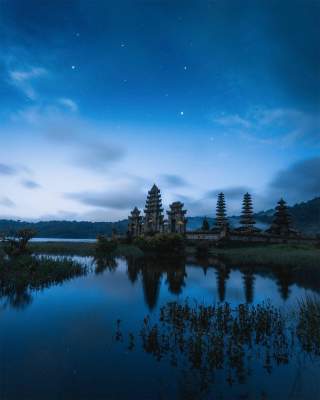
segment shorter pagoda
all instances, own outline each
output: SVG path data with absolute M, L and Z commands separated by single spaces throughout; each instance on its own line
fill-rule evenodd
M 186 219 L 185 215 L 187 211 L 183 209 L 184 205 L 184 204 L 178 201 L 174 202 L 170 205 L 170 209 L 171 210 L 167 211 L 168 219 L 168 225 L 167 229 L 169 233 L 173 233 L 184 234 L 186 231 L 187 217 Z
M 140 210 L 136 207 L 131 211 L 131 215 L 128 218 L 128 232 L 130 236 L 135 237 L 141 235 L 142 231 L 142 222 L 143 218 L 142 218 Z

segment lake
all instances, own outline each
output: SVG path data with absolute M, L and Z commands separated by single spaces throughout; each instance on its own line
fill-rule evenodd
M 154 357 L 147 347 L 141 345 L 140 331 L 146 314 L 155 323 L 159 323 L 159 310 L 169 302 L 184 303 L 186 299 L 193 304 L 211 305 L 228 302 L 233 308 L 242 303 L 257 304 L 268 301 L 285 313 L 296 310 L 300 299 L 306 296 L 319 296 L 320 284 L 318 278 L 292 271 L 263 268 L 240 268 L 228 266 L 217 260 L 214 264 L 177 260 L 171 265 L 164 261 L 156 260 L 118 259 L 108 265 L 97 265 L 91 257 L 73 257 L 76 261 L 86 264 L 89 270 L 87 275 L 46 289 L 19 294 L 14 298 L 2 294 L 0 302 L 0 399 L 200 399 L 316 399 L 320 390 L 320 368 L 319 357 L 301 351 L 296 339 L 288 351 L 292 353 L 287 362 L 271 362 L 271 368 L 266 367 L 263 360 L 269 345 L 264 344 L 260 355 L 244 354 L 236 367 L 230 366 L 236 371 L 232 382 L 227 375 L 229 361 L 215 370 L 205 388 L 201 387 L 202 369 L 190 368 L 188 363 L 177 364 L 167 357 Z M 134 335 L 134 346 L 130 346 L 130 335 Z

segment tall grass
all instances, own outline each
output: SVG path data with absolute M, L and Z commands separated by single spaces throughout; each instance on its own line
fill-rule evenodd
M 309 295 L 299 301 L 298 305 L 299 305 L 298 309 L 299 311 L 298 316 L 297 335 L 299 339 L 304 350 L 320 357 L 320 298 L 315 296 L 311 296 Z
M 252 264 L 259 265 L 288 266 L 296 268 L 309 267 L 320 267 L 320 249 L 312 246 L 300 246 L 278 245 L 270 245 L 268 246 L 264 246 L 228 248 L 212 248 L 210 251 L 211 255 L 219 256 L 232 263 L 235 263 L 239 265 L 248 265 Z

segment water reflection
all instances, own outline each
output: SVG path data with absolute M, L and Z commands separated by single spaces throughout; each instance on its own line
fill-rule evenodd
M 138 277 L 141 276 L 143 292 L 145 300 L 150 310 L 155 308 L 159 296 L 160 286 L 163 275 L 166 275 L 166 282 L 170 292 L 177 295 L 181 293 L 182 289 L 185 285 L 185 280 L 187 276 L 186 269 L 186 262 L 184 258 L 161 259 L 151 258 L 139 258 L 129 257 L 127 260 L 127 273 L 130 280 L 133 284 L 137 281 Z
M 144 352 L 151 355 L 158 361 L 164 360 L 169 362 L 172 367 L 178 367 L 184 379 L 191 379 L 194 394 L 206 392 L 215 382 L 218 375 L 220 382 L 223 378 L 230 387 L 236 384 L 245 384 L 247 380 L 256 374 L 266 373 L 271 374 L 274 370 L 295 360 L 303 363 L 303 352 L 313 357 L 314 367 L 319 368 L 320 326 L 320 305 L 319 300 L 312 298 L 307 299 L 294 315 L 284 314 L 277 308 L 267 302 L 257 305 L 240 304 L 234 309 L 227 303 L 221 303 L 216 306 L 207 306 L 203 304 L 191 303 L 187 300 L 181 304 L 172 301 L 162 306 L 156 320 L 146 316 L 142 322 L 140 332 L 129 334 L 127 350 L 132 351 L 136 349 L 136 344 L 141 341 L 141 347 Z M 115 337 L 116 341 L 124 342 L 124 335 L 121 330 L 121 324 L 118 320 Z M 310 362 L 310 357 L 305 364 Z M 253 282 L 250 276 L 249 281 Z
M 107 273 L 115 273 L 120 263 L 125 262 L 127 280 L 133 285 L 139 284 L 143 292 L 145 303 L 150 310 L 154 310 L 157 306 L 162 287 L 166 286 L 168 292 L 175 296 L 182 295 L 192 289 L 192 279 L 188 275 L 195 269 L 203 272 L 200 285 L 204 284 L 209 285 L 216 291 L 216 296 L 211 299 L 222 302 L 230 300 L 230 292 L 234 295 L 235 291 L 241 289 L 243 298 L 247 304 L 255 303 L 255 288 L 257 276 L 260 280 L 272 279 L 275 283 L 282 300 L 287 301 L 292 293 L 292 288 L 298 286 L 320 293 L 320 270 L 315 269 L 297 269 L 282 267 L 255 267 L 251 266 L 243 267 L 228 264 L 218 259 L 205 257 L 201 254 L 201 257 L 187 259 L 178 257 L 168 259 L 147 257 L 128 257 L 124 258 L 104 257 L 71 257 L 72 260 L 94 271 L 95 275 L 105 278 Z M 29 285 L 10 284 L 0 279 L 0 298 L 5 306 L 22 309 L 31 304 L 34 288 Z M 272 293 L 266 291 L 264 298 L 273 298 Z M 56 261 L 60 260 L 58 256 L 51 256 Z M 240 274 L 240 279 L 236 277 L 236 273 Z M 42 288 L 51 286 L 42 284 Z M 211 279 L 215 276 L 215 282 Z M 199 271 L 197 274 L 200 280 Z

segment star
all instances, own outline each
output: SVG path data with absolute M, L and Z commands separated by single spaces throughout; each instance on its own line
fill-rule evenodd
M 184 69 L 185 70 L 187 70 L 187 66 L 185 64 Z
M 183 116 L 184 115 L 184 111 L 180 111 L 180 115 Z
M 72 70 L 75 70 L 76 68 L 75 64 L 74 66 L 73 64 L 71 67 Z

